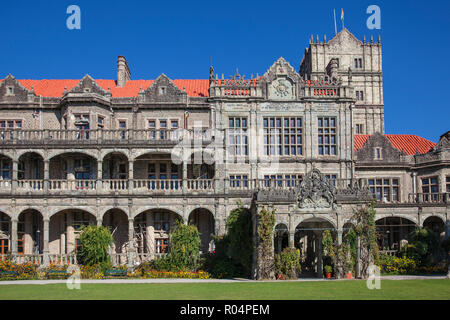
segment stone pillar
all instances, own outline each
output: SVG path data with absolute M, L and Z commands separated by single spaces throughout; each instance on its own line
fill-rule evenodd
M 23 253 L 26 254 L 33 254 L 34 252 L 33 228 L 33 217 L 32 213 L 24 213 L 25 224 L 24 225 L 24 230 L 23 249 Z
M 17 160 L 13 160 L 12 165 L 13 163 L 12 170 L 12 185 L 13 191 L 17 189 L 18 185 L 18 162 Z
M 75 231 L 73 225 L 73 215 L 75 215 L 71 212 L 68 212 L 67 215 L 67 222 L 66 235 L 67 251 L 66 253 L 68 254 L 75 250 Z
M 18 237 L 17 233 L 18 225 L 18 220 L 16 219 L 12 219 L 11 222 L 11 253 L 12 253 L 14 257 L 12 258 L 14 259 L 18 252 Z
M 98 160 L 97 163 L 97 190 L 101 190 L 103 185 L 102 182 L 103 184 L 103 162 L 102 160 Z
M 146 241 L 147 253 L 151 254 L 149 255 L 152 260 L 154 257 L 154 229 L 152 216 L 150 213 L 146 213 Z
M 128 164 L 128 190 L 130 194 L 132 194 L 134 187 L 134 161 L 132 160 L 130 160 Z
M 317 277 L 319 278 L 323 278 L 323 263 L 322 258 L 323 254 L 322 250 L 322 231 L 320 231 L 315 235 L 317 236 L 316 241 L 316 247 L 315 245 L 317 252 Z
M 338 244 L 340 245 L 342 244 L 343 236 L 343 231 L 342 229 L 338 229 L 337 232 L 337 236 Z
M 47 193 L 50 187 L 49 174 L 49 160 L 44 160 L 44 192 Z
M 183 193 L 186 193 L 187 191 L 187 183 L 188 175 L 187 162 L 188 160 L 184 154 L 183 153 L 182 173 L 182 189 Z M 184 149 L 183 150 L 184 152 Z
M 355 278 L 359 278 L 360 276 L 361 258 L 360 249 L 361 251 L 360 244 L 360 239 L 358 235 L 357 238 L 357 244 L 356 257 L 355 274 Z
M 49 221 L 48 219 L 44 219 L 43 224 L 43 262 L 44 266 L 47 266 L 49 263 L 49 252 L 50 254 L 49 245 Z
M 289 246 L 290 248 L 294 248 L 295 246 L 295 231 L 290 231 L 289 234 Z
M 128 239 L 129 243 L 128 252 L 128 263 L 127 265 L 129 269 L 133 268 L 134 262 L 134 249 L 135 251 L 134 242 L 134 221 L 133 219 L 129 219 L 128 222 Z

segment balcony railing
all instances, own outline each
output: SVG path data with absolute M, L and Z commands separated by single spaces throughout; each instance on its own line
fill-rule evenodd
M 450 193 L 412 193 L 408 195 L 408 202 L 411 203 L 450 203 Z
M 116 129 L 112 130 L 106 129 L 76 130 L 52 130 L 48 129 L 42 130 L 31 130 L 13 129 L 0 131 L 0 145 L 45 143 L 48 144 L 62 144 L 66 143 L 77 144 L 95 144 L 140 143 L 148 144 L 177 143 L 184 138 L 201 138 L 209 142 L 213 137 L 212 131 L 204 128 L 190 130 L 178 129 L 174 130 L 164 129 Z

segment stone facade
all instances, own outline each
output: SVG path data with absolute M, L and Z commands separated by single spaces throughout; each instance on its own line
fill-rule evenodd
M 300 247 L 310 258 L 310 270 L 321 276 L 321 259 L 317 256 L 322 230 L 332 229 L 340 240 L 351 224 L 352 210 L 377 198 L 377 218 L 384 236 L 379 242 L 386 251 L 395 250 L 405 235 L 397 225 L 430 225 L 445 236 L 449 231 L 450 193 L 450 135 L 446 132 L 432 151 L 410 155 L 396 148 L 384 134 L 384 110 L 382 76 L 381 43 L 359 41 L 345 28 L 330 41 L 310 40 L 298 72 L 283 58 L 278 59 L 263 75 L 247 79 L 238 74 L 226 79 L 217 75 L 211 66 L 208 91 L 182 86 L 163 74 L 153 81 L 142 81 L 137 90 L 125 57 L 118 57 L 118 82 L 97 81 L 87 75 L 76 84 L 67 80 L 62 94 L 42 94 L 25 80 L 18 80 L 9 74 L 0 84 L 0 142 L 0 206 L 2 253 L 11 252 L 21 259 L 39 259 L 43 263 L 54 261 L 72 262 L 80 226 L 92 223 L 111 227 L 115 241 L 112 250 L 114 262 L 132 265 L 164 253 L 167 249 L 169 232 L 177 219 L 197 225 L 202 235 L 202 252 L 213 250 L 210 234 L 224 234 L 227 214 L 241 203 L 257 212 L 263 205 L 277 209 L 277 226 L 276 251 L 287 245 Z M 355 149 L 355 133 L 371 135 L 362 148 Z

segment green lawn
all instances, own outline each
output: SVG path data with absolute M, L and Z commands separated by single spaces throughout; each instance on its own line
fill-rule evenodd
M 365 281 L 355 280 L 353 281 L 289 282 L 257 283 L 253 282 L 231 283 L 215 283 L 141 284 L 81 284 L 81 290 L 68 290 L 65 284 L 33 285 L 0 285 L 0 300 L 23 299 L 43 300 L 64 299 L 121 299 L 188 300 L 208 300 L 212 299 L 227 300 L 239 299 L 248 300 L 260 299 L 265 300 L 314 299 L 433 299 L 450 300 L 450 280 L 381 280 L 381 290 L 368 290 Z

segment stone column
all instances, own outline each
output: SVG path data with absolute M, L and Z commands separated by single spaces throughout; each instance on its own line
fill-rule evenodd
M 148 258 L 153 259 L 154 257 L 154 229 L 152 215 L 148 213 L 146 213 L 146 241 L 147 253 L 151 256 Z
M 43 262 L 44 266 L 48 265 L 50 261 L 49 260 L 49 252 L 50 254 L 49 245 L 49 221 L 48 219 L 44 219 L 43 224 Z
M 13 259 L 15 259 L 18 252 L 18 237 L 17 233 L 18 225 L 18 220 L 16 219 L 12 219 L 11 222 L 11 252 L 13 255 Z
M 340 245 L 342 244 L 343 236 L 343 231 L 342 229 L 338 229 L 337 232 L 337 236 L 338 244 Z
M 44 192 L 47 193 L 50 188 L 49 171 L 49 160 L 45 159 L 47 160 L 44 160 Z
M 129 194 L 131 194 L 133 193 L 134 185 L 134 161 L 132 160 L 130 160 L 128 164 L 128 188 Z
M 323 257 L 322 248 L 322 231 L 320 231 L 315 235 L 317 236 L 316 240 L 317 258 L 317 277 L 319 278 L 323 278 L 323 266 L 322 255 Z
M 12 185 L 13 191 L 17 189 L 18 185 L 18 162 L 17 160 L 13 160 L 12 173 Z
M 185 156 L 183 151 L 183 155 L 182 172 L 182 189 L 183 193 L 186 193 L 187 191 L 187 182 L 188 176 L 187 161 L 188 161 Z M 184 149 L 183 150 L 184 152 Z
M 98 160 L 97 163 L 97 189 L 98 191 L 102 190 L 103 182 L 103 162 L 102 160 Z
M 358 235 L 357 238 L 357 244 L 356 257 L 355 274 L 355 278 L 359 278 L 360 276 L 361 258 L 360 249 L 360 239 Z
M 289 246 L 290 248 L 294 248 L 295 246 L 295 231 L 290 231 L 289 234 Z
M 128 268 L 132 268 L 134 263 L 134 249 L 135 251 L 134 242 L 134 221 L 133 219 L 129 219 L 128 222 L 128 239 L 129 243 L 128 250 L 128 265 L 127 263 Z
M 67 214 L 67 220 L 66 237 L 66 241 L 67 245 L 66 246 L 67 250 L 66 254 L 68 254 L 75 250 L 75 232 L 73 224 L 73 219 L 74 213 L 70 212 L 68 213 Z

